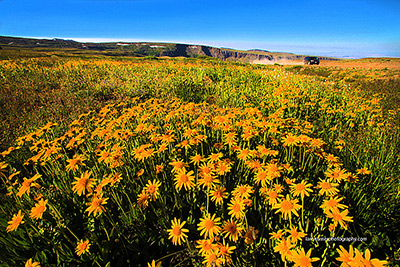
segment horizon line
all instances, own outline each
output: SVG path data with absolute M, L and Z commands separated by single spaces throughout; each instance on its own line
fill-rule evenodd
M 31 39 L 40 39 L 51 40 L 56 39 L 65 40 L 69 40 L 81 43 L 116 43 L 120 42 L 133 43 L 141 43 L 145 42 L 152 43 L 163 43 L 182 44 L 206 46 L 214 47 L 222 49 L 229 49 L 242 51 L 259 50 L 274 53 L 287 53 L 297 55 L 311 55 L 323 57 L 328 57 L 350 59 L 373 58 L 400 58 L 400 52 L 393 52 L 398 55 L 389 55 L 377 52 L 374 53 L 370 52 L 364 52 L 356 51 L 358 52 L 347 51 L 318 51 L 312 52 L 313 48 L 305 49 L 311 45 L 288 45 L 278 43 L 269 45 L 282 46 L 283 50 L 279 51 L 275 49 L 257 48 L 257 45 L 249 49 L 251 43 L 263 43 L 267 45 L 269 44 L 265 42 L 243 41 L 200 41 L 198 42 L 190 40 L 168 40 L 152 39 L 130 38 L 120 38 L 98 37 L 70 37 L 26 36 L 10 36 L 0 35 L 4 37 L 24 38 Z M 235 43 L 249 46 L 248 48 L 236 48 L 226 44 L 233 44 Z M 305 50 L 294 52 L 296 51 L 285 50 L 283 46 L 291 47 L 295 50 L 301 48 Z M 320 45 L 319 49 L 326 49 L 326 46 Z M 336 47 L 334 48 L 343 50 L 345 47 Z M 310 51 L 303 51 L 308 50 Z

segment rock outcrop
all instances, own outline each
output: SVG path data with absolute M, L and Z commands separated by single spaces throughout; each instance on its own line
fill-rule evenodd
M 208 46 L 196 45 L 176 44 L 176 49 L 171 51 L 164 51 L 160 53 L 160 56 L 181 57 L 186 57 L 207 56 L 217 58 L 222 60 L 226 60 L 246 62 L 263 62 L 268 61 L 273 62 L 286 61 L 300 61 L 304 59 L 304 56 L 287 53 L 276 53 L 260 50 L 239 51 L 228 49 L 212 47 Z M 335 60 L 337 59 L 326 57 L 320 57 L 320 59 L 325 60 Z

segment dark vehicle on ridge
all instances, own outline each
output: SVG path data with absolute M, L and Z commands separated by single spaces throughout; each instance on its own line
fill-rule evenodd
M 320 64 L 320 60 L 316 57 L 305 57 L 304 60 L 304 64 L 307 65 L 312 65 L 314 64 L 318 65 Z

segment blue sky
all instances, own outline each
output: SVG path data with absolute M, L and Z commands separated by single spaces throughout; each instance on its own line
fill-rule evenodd
M 66 38 L 81 41 L 151 41 L 174 42 L 210 45 L 220 47 L 227 47 L 246 50 L 255 48 L 273 51 L 291 52 L 299 54 L 307 54 L 356 57 L 373 56 L 400 56 L 400 0 L 394 0 L 304 0 L 246 1 L 232 0 L 226 1 L 190 0 L 40 0 L 0 0 L 0 35 L 28 37 Z

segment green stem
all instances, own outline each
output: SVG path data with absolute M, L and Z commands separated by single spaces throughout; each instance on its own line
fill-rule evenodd
M 304 230 L 304 197 L 302 197 L 302 208 L 301 206 L 302 210 L 302 219 L 301 217 L 302 223 L 302 227 Z
M 58 221 L 57 220 L 57 224 L 61 224 L 61 221 L 63 221 L 63 219 L 60 213 L 54 205 L 48 203 L 50 210 L 54 211 Z M 61 226 L 61 227 L 67 229 L 70 234 L 77 240 L 79 240 L 79 239 L 66 224 L 62 225 Z M 64 235 L 64 236 L 69 242 L 73 244 L 72 241 L 70 241 L 68 237 Z
M 119 208 L 120 208 L 123 214 L 123 215 L 125 218 L 125 220 L 127 216 L 125 211 L 124 211 L 118 198 L 117 199 L 117 195 L 116 195 L 114 190 L 112 188 L 111 193 L 112 195 Z
M 207 207 L 206 205 L 207 215 L 209 211 L 209 192 L 210 188 L 208 186 L 207 189 Z
M 158 262 L 164 259 L 180 253 L 185 251 L 186 249 L 182 250 L 181 250 L 167 255 L 162 257 L 155 261 Z
M 107 231 L 107 228 L 104 224 L 103 220 L 101 220 L 101 223 L 103 227 L 103 229 L 107 237 L 107 240 L 110 241 L 110 239 L 109 235 Z

